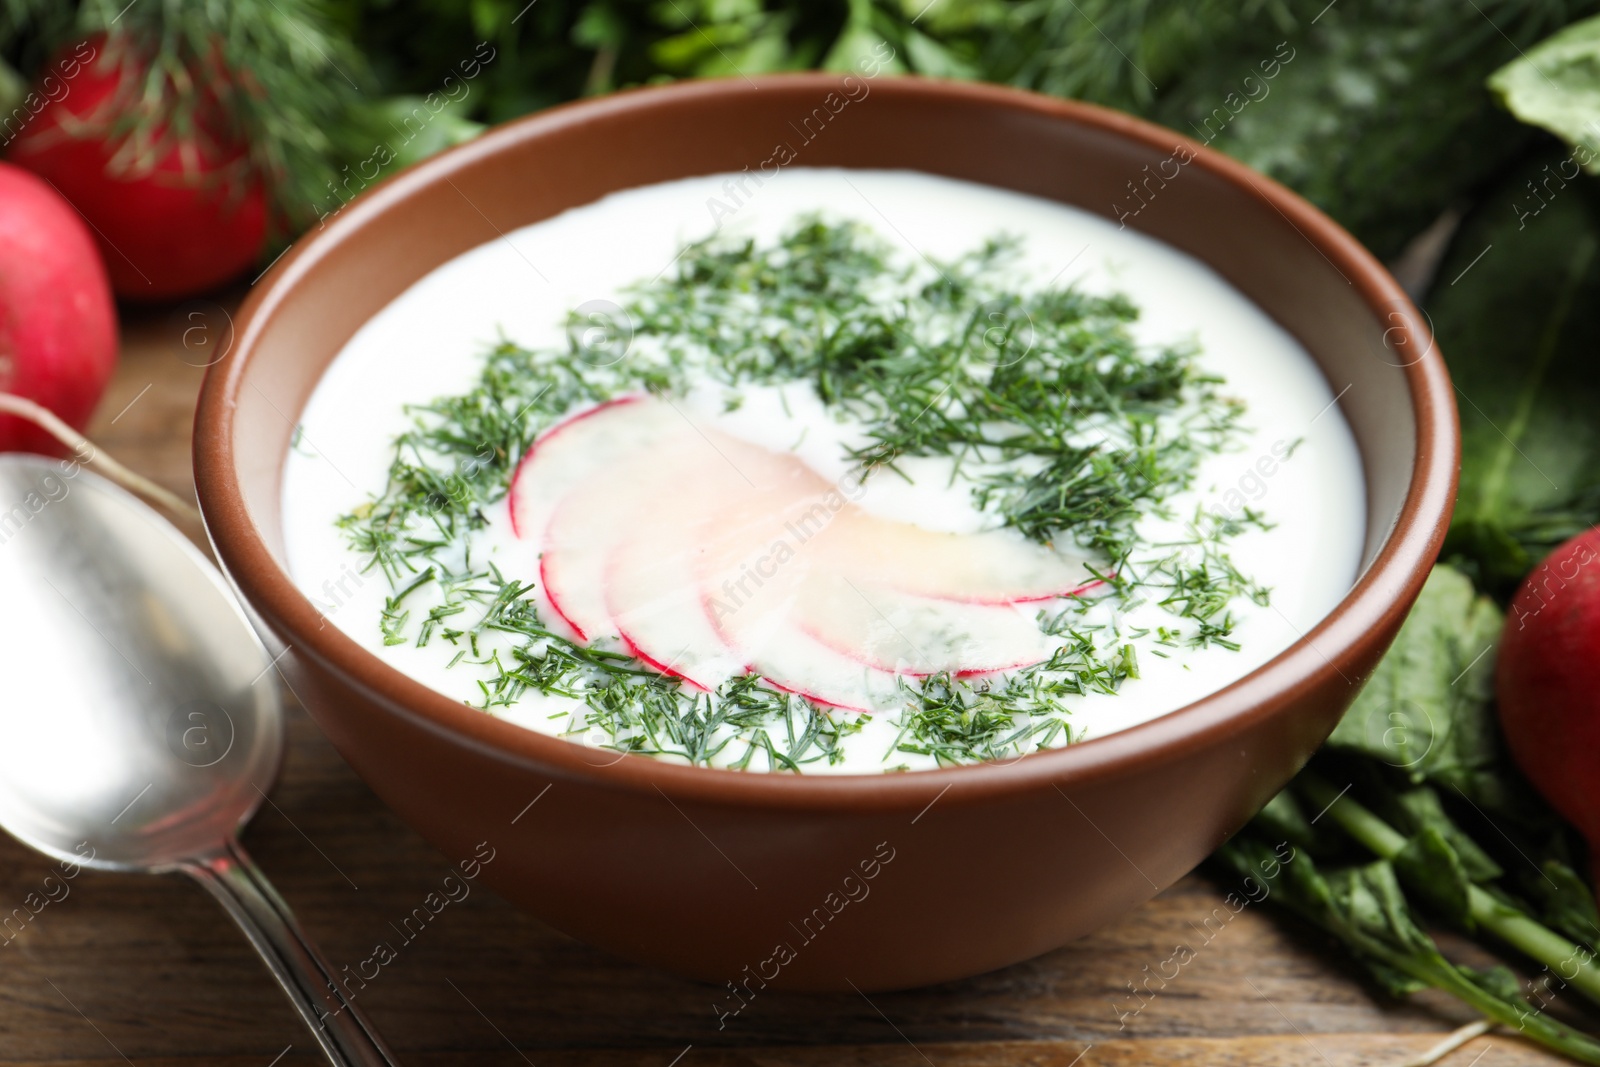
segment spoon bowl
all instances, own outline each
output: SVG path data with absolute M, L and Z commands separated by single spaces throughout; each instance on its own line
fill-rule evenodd
M 177 529 L 127 492 L 84 469 L 81 460 L 0 454 L 0 667 L 7 689 L 0 716 L 0 827 L 41 853 L 80 866 L 121 871 L 184 872 L 212 893 L 249 937 L 333 1065 L 381 1067 L 395 1062 L 282 900 L 238 843 L 236 835 L 264 800 L 282 762 L 284 727 L 272 659 L 215 568 Z
M 215 846 L 251 818 L 282 763 L 283 714 L 268 654 L 215 569 L 194 546 L 155 513 L 74 461 L 8 454 L 0 458 L 0 588 L 10 591 L 10 610 L 0 613 L 0 636 L 10 697 L 0 707 L 0 826 L 40 852 L 86 866 L 122 870 L 169 870 Z

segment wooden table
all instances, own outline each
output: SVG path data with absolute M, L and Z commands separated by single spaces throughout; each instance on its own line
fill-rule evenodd
M 479 888 L 436 920 L 361 994 L 360 1001 L 408 1066 L 499 1067 L 621 1064 L 687 1067 L 872 1064 L 955 1067 L 1021 1062 L 1059 1067 L 1140 1064 L 1310 1065 L 1401 1064 L 1473 1016 L 1449 999 L 1425 994 L 1403 1004 L 1383 999 L 1324 941 L 1264 906 L 1247 907 L 1136 1015 L 1118 1016 L 1137 1004 L 1128 989 L 1183 943 L 1200 945 L 1199 925 L 1222 902 L 1219 887 L 1204 876 L 1190 876 L 1113 927 L 1033 961 L 971 980 L 895 995 L 767 996 L 719 1032 L 709 987 L 609 957 L 563 936 Z M 287 1002 L 222 911 L 183 878 L 84 873 L 0 952 L 0 1064 L 280 1067 L 321 1062 Z M 439 882 L 447 862 L 389 812 L 345 765 L 302 710 L 292 710 L 286 772 L 244 840 L 335 964 L 358 962 Z M 224 307 L 196 304 L 182 309 L 126 314 L 123 360 L 90 434 L 123 462 L 186 495 L 192 492 L 188 444 L 205 330 L 225 330 Z M 0 838 L 0 916 L 19 906 L 52 869 L 46 859 Z M 1454 1067 L 1558 1063 L 1513 1037 L 1479 1038 L 1442 1061 Z

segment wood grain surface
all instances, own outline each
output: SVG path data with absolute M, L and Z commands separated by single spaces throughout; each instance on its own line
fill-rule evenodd
M 1194 874 L 1114 926 L 1036 960 L 985 976 L 924 990 L 885 995 L 763 996 L 719 1030 L 711 988 L 609 957 L 555 932 L 480 888 L 438 914 L 358 996 L 404 1062 L 415 1067 L 836 1065 L 885 1064 L 921 1067 L 1190 1065 L 1400 1065 L 1473 1017 L 1450 999 L 1424 994 L 1404 1003 L 1384 999 L 1322 939 L 1264 906 L 1248 906 L 1207 943 L 1198 925 L 1222 903 L 1222 889 Z M 82 873 L 66 898 L 48 905 L 0 953 L 0 1064 L 280 1067 L 321 1062 L 295 1015 L 232 924 L 201 890 L 180 878 Z M 243 840 L 336 965 L 361 961 L 438 882 L 448 863 L 394 817 L 348 769 L 302 710 L 293 709 L 286 771 Z M 91 432 L 97 442 L 132 467 L 183 494 L 192 493 L 189 456 L 193 402 L 204 364 L 224 343 L 237 294 L 218 303 L 125 313 L 124 358 Z M 1506 1067 L 1560 1062 L 1512 1035 L 1476 1039 L 1442 1061 L 1451 1067 Z M 20 905 L 52 869 L 49 861 L 0 838 L 0 913 Z M 1147 977 L 1182 942 L 1198 949 L 1195 958 L 1165 987 Z M 1159 990 L 1143 1003 L 1130 992 L 1130 983 Z

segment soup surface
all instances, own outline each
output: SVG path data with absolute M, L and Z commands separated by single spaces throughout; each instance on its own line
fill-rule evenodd
M 293 578 L 335 626 L 413 678 L 491 715 L 602 750 L 746 770 L 867 773 L 1007 758 L 1120 730 L 1179 708 L 1244 676 L 1311 629 L 1351 587 L 1365 530 L 1360 458 L 1328 382 L 1298 343 L 1209 269 L 1170 247 L 1074 207 L 919 173 L 790 168 L 773 179 L 721 174 L 624 191 L 482 245 L 429 273 L 365 324 L 328 368 L 304 412 L 284 474 L 284 537 Z

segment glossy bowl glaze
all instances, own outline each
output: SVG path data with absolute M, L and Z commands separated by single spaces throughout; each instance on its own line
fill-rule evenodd
M 285 676 L 338 749 L 383 800 L 453 861 L 494 849 L 482 877 L 500 893 L 559 929 L 606 950 L 717 983 L 727 1012 L 765 987 L 891 989 L 953 979 L 1027 959 L 1113 920 L 1188 872 L 1278 790 L 1327 735 L 1390 641 L 1436 556 L 1453 501 L 1459 441 L 1451 385 L 1430 336 L 1398 285 L 1353 238 L 1290 191 L 1180 135 L 1107 110 L 993 87 L 922 80 L 800 75 L 676 84 L 567 105 L 497 129 L 366 192 L 305 239 L 253 291 L 237 320 L 235 349 L 208 373 L 197 416 L 195 460 L 200 501 L 220 560 L 252 610 L 288 647 Z M 1357 440 L 1365 466 L 1368 520 L 1361 578 L 1335 611 L 1290 648 L 1239 682 L 1158 720 L 1079 745 L 998 764 L 875 776 L 809 777 L 690 768 L 596 750 L 514 726 L 454 702 L 386 665 L 326 622 L 285 571 L 279 503 L 283 465 L 297 418 L 324 369 L 361 324 L 424 274 L 467 249 L 616 190 L 700 174 L 756 169 L 787 144 L 795 165 L 911 169 L 1008 188 L 1086 208 L 1165 241 L 1209 264 L 1300 340 L 1322 367 Z

